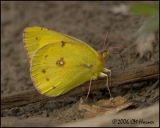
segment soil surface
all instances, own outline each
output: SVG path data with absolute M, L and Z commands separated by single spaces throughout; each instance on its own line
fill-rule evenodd
M 122 13 L 115 14 L 111 9 L 122 4 L 129 5 L 134 2 L 2 2 L 1 7 L 1 19 L 1 83 L 1 96 L 5 96 L 18 93 L 27 90 L 35 89 L 30 77 L 29 66 L 26 51 L 23 44 L 23 29 L 29 26 L 43 26 L 68 35 L 71 35 L 86 42 L 91 46 L 97 50 L 102 49 L 106 32 L 109 32 L 109 47 L 120 46 L 116 52 L 122 52 L 126 48 L 133 44 L 133 36 L 134 34 L 148 17 L 144 16 L 138 16 L 130 14 L 126 15 Z M 50 101 L 44 104 L 36 103 L 16 108 L 2 110 L 1 117 L 8 117 L 13 116 L 21 119 L 33 117 L 52 117 L 56 125 L 81 119 L 83 118 L 77 108 L 77 104 L 80 98 L 75 98 L 75 100 L 68 101 L 67 103 L 54 104 Z M 159 84 L 153 86 L 158 80 L 151 80 L 121 87 L 112 88 L 112 95 L 115 96 L 121 95 L 131 101 L 138 103 L 138 107 L 146 107 L 153 104 L 158 101 L 159 93 Z M 124 66 L 119 54 L 110 54 L 110 57 L 106 61 L 106 67 L 109 69 L 123 70 L 123 66 L 126 69 L 130 67 L 145 63 L 149 63 L 158 61 L 159 55 L 159 40 L 157 36 L 156 42 L 154 45 L 154 51 L 151 58 L 147 59 L 136 56 L 136 48 L 132 48 L 126 51 L 123 56 L 124 60 Z M 106 91 L 96 92 L 95 97 L 104 98 Z

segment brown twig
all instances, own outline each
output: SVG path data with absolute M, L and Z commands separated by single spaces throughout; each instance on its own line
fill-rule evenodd
M 58 97 L 46 97 L 42 95 L 39 94 L 36 90 L 32 90 L 9 96 L 1 97 L 1 109 L 5 109 L 10 108 L 21 106 L 37 102 L 45 102 L 49 100 L 53 100 L 56 102 L 67 99 L 67 98 L 71 97 L 80 96 L 84 94 L 88 91 L 88 83 L 84 83 L 83 86 L 80 86 L 66 94 Z M 122 85 L 129 83 L 137 82 L 152 79 L 159 79 L 159 64 L 151 64 L 149 65 L 144 65 L 130 69 L 127 70 L 122 72 L 112 71 L 112 87 Z M 102 89 L 106 89 L 105 84 L 104 84 L 106 80 L 102 79 L 97 79 L 99 80 L 95 80 L 92 85 L 91 91 L 96 90 Z

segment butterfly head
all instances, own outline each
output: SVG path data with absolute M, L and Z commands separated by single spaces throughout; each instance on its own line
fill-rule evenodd
M 109 56 L 109 52 L 106 50 L 103 50 L 99 51 L 100 58 L 104 59 L 105 61 Z

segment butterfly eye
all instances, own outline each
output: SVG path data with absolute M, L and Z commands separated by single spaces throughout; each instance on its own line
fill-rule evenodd
M 109 52 L 108 51 L 104 51 L 103 54 L 103 58 L 106 59 L 109 57 Z

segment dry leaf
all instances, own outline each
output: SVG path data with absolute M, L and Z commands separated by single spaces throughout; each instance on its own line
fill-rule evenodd
M 107 100 L 105 99 L 100 100 L 95 103 L 94 105 L 92 104 L 83 103 L 81 100 L 81 103 L 79 105 L 79 109 L 82 113 L 82 116 L 86 117 L 84 118 L 96 117 L 94 116 L 105 114 L 105 115 L 107 114 L 111 114 L 116 113 L 127 108 L 128 107 L 132 105 L 132 103 L 127 101 L 126 99 L 120 96 L 113 98 L 112 100 L 108 99 Z

